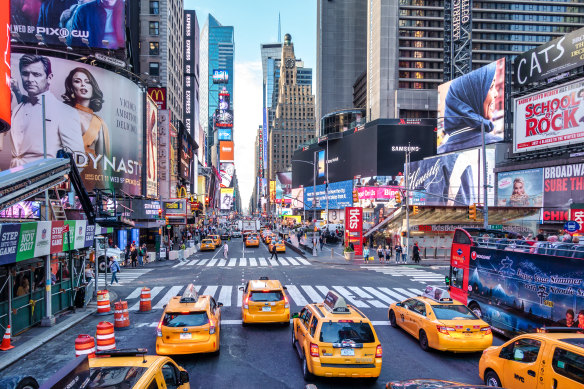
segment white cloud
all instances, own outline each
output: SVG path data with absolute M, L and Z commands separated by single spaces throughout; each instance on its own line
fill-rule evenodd
M 261 61 L 234 63 L 234 96 L 233 100 L 234 122 L 235 163 L 242 201 L 242 205 L 244 209 L 248 207 L 250 197 L 255 183 L 254 159 L 254 147 L 258 126 L 262 124 L 262 72 Z

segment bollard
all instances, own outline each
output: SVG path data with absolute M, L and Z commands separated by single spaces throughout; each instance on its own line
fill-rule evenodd
M 88 358 L 94 358 L 96 349 L 95 348 L 95 341 L 93 337 L 89 335 L 85 334 L 80 334 L 75 340 L 75 349 L 76 357 L 79 357 L 83 355 L 88 355 Z
M 129 314 L 128 310 L 127 301 L 119 301 L 114 303 L 114 325 L 115 329 L 120 330 L 124 330 L 129 329 L 130 325 Z
M 115 344 L 115 340 L 114 325 L 111 323 L 106 321 L 98 323 L 96 333 L 97 347 L 97 351 L 103 351 L 108 350 L 115 349 L 116 345 Z
M 334 250 L 335 249 L 331 248 L 331 259 L 333 259 L 334 255 Z
M 106 290 L 101 290 L 97 292 L 97 315 L 106 315 L 111 314 L 111 310 L 109 292 Z

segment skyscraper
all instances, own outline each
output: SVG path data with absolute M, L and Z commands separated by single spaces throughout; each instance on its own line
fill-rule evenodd
M 201 31 L 200 40 L 200 121 L 207 137 L 207 163 L 217 163 L 212 160 L 213 151 L 213 147 L 217 145 L 216 136 L 213 132 L 213 117 L 215 110 L 219 108 L 219 92 L 225 87 L 231 97 L 231 106 L 233 106 L 234 30 L 232 26 L 223 26 L 213 15 L 209 14 L 208 19 Z M 213 78 L 213 70 L 225 70 L 228 77 L 227 82 L 223 83 L 214 83 Z
M 275 109 L 275 117 L 270 127 L 268 147 L 269 151 L 269 178 L 274 181 L 276 172 L 283 172 L 291 169 L 291 160 L 293 152 L 299 145 L 307 142 L 315 137 L 314 104 L 314 97 L 312 93 L 311 76 L 312 70 L 297 65 L 303 63 L 297 60 L 294 51 L 294 47 L 290 34 L 286 34 L 282 48 L 280 60 L 276 62 L 279 66 L 277 74 L 278 82 L 278 90 L 274 92 L 277 97 L 277 103 Z
M 367 31 L 365 27 L 367 20 L 367 8 L 362 0 L 352 0 L 332 1 L 318 0 L 317 11 L 317 43 L 316 88 L 316 114 L 317 130 L 322 116 L 335 111 L 353 108 L 353 85 L 358 76 L 366 70 Z

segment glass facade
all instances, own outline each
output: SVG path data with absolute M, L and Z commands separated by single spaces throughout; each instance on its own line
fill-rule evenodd
M 321 136 L 329 134 L 342 132 L 354 129 L 357 126 L 365 123 L 365 109 L 355 109 L 351 110 L 346 110 L 334 112 L 326 115 L 321 119 L 320 128 L 320 134 Z

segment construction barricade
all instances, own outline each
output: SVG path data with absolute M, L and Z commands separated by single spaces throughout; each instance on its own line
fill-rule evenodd
M 114 325 L 115 329 L 120 330 L 127 330 L 130 326 L 129 313 L 128 308 L 127 301 L 119 301 L 114 303 Z
M 97 291 L 97 315 L 107 315 L 111 314 L 110 298 L 109 293 L 107 290 L 101 290 Z
M 104 351 L 108 350 L 115 349 L 115 339 L 114 326 L 112 323 L 103 321 L 103 322 L 98 323 L 96 333 L 97 351 Z
M 87 334 L 80 334 L 75 340 L 75 348 L 76 358 L 87 354 L 89 359 L 95 357 L 95 350 L 96 352 L 95 343 L 95 339 L 91 336 Z

